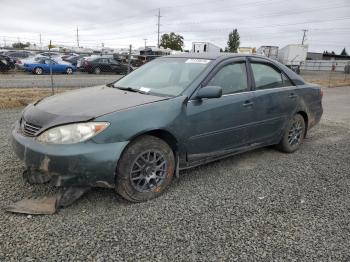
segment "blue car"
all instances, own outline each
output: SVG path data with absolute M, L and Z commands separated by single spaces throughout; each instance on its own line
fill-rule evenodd
M 49 73 L 50 71 L 50 63 L 51 65 L 53 74 L 54 73 L 62 73 L 71 74 L 76 71 L 76 67 L 70 64 L 66 64 L 60 63 L 57 62 L 52 59 L 47 58 L 43 58 L 39 60 L 31 63 L 25 63 L 24 66 L 24 70 L 28 72 L 31 72 L 35 74 L 40 75 L 44 73 Z

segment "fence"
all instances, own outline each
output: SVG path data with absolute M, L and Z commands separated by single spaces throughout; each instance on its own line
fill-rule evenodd
M 350 60 L 307 60 L 301 65 L 301 69 L 303 70 L 316 71 L 328 71 L 345 72 L 345 68 L 346 66 L 350 67 Z

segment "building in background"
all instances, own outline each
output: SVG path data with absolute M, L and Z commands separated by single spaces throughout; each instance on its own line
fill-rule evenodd
M 240 47 L 237 49 L 237 53 L 250 54 L 255 54 L 256 52 L 256 48 L 254 47 Z
M 260 55 L 265 56 L 272 59 L 277 60 L 278 58 L 278 53 L 279 47 L 277 46 L 260 46 L 257 50 L 257 52 L 256 53 Z
M 308 52 L 307 55 L 307 60 L 350 60 L 350 56 L 348 55 L 338 55 L 333 52 L 326 52 L 320 53 L 312 52 Z
M 221 48 L 211 43 L 207 42 L 192 42 L 192 47 L 191 52 L 194 53 L 219 53 Z

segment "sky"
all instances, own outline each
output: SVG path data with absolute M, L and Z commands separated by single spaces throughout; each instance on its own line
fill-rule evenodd
M 131 44 L 136 48 L 144 46 L 146 40 L 148 46 L 157 45 L 157 15 L 160 8 L 160 33 L 174 32 L 183 36 L 185 41 L 185 49 L 191 49 L 191 42 L 200 41 L 210 42 L 223 48 L 226 46 L 229 32 L 236 27 L 240 35 L 241 46 L 257 48 L 262 45 L 275 45 L 282 47 L 288 44 L 302 43 L 303 29 L 307 29 L 305 43 L 309 45 L 309 51 L 320 52 L 325 50 L 339 52 L 345 47 L 350 54 L 350 0 L 192 0 L 163 1 L 157 0 L 130 0 L 126 1 L 116 0 L 86 0 L 82 1 L 66 0 L 0 0 L 1 21 L 0 26 L 0 46 L 19 41 L 39 44 L 41 35 L 42 44 L 47 45 L 50 39 L 56 44 L 77 46 L 76 29 L 79 28 L 79 36 L 80 46 L 96 48 L 100 46 L 126 48 Z

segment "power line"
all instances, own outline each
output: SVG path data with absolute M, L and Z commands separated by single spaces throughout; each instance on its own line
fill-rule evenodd
M 247 20 L 251 21 L 253 19 L 261 18 L 280 17 L 284 17 L 286 16 L 298 14 L 312 12 L 323 10 L 337 9 L 346 7 L 350 7 L 350 5 L 335 6 L 331 5 L 333 6 L 324 6 L 317 8 L 308 9 L 300 11 L 298 10 L 294 11 L 287 10 L 279 12 L 275 12 L 275 13 L 258 16 L 243 18 L 239 18 L 239 22 Z M 208 20 L 199 20 L 195 21 L 189 22 L 184 21 L 172 23 L 167 23 L 163 25 L 171 26 L 172 24 L 177 25 L 199 24 L 208 23 Z M 226 13 L 226 11 L 221 11 L 223 12 L 215 12 L 218 13 Z M 232 20 L 228 21 L 232 23 Z

